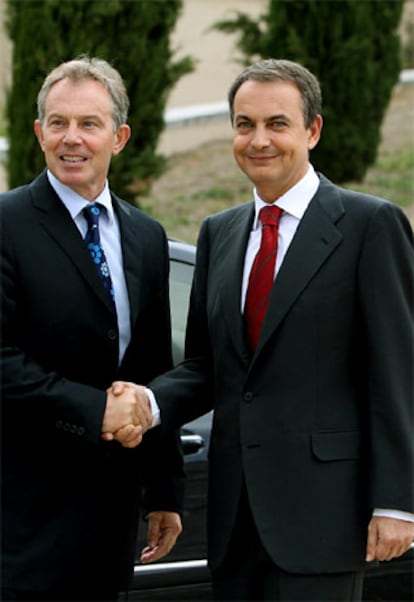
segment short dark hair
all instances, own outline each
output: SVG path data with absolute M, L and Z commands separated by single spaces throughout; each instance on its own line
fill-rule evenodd
M 260 82 L 283 81 L 293 83 L 298 89 L 301 95 L 302 101 L 305 126 L 308 127 L 313 123 L 317 115 L 321 113 L 322 105 L 322 97 L 320 85 L 318 79 L 306 68 L 301 64 L 288 60 L 271 58 L 259 61 L 245 68 L 236 78 L 229 89 L 228 98 L 231 121 L 233 124 L 234 114 L 234 99 L 238 90 L 243 83 L 249 80 Z

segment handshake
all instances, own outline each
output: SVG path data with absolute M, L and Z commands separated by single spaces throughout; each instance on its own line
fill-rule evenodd
M 130 382 L 118 381 L 113 383 L 111 387 L 107 389 L 107 402 L 102 424 L 102 433 L 101 437 L 105 441 L 117 440 L 123 447 L 132 448 L 140 444 L 145 433 L 152 425 L 152 414 L 150 402 L 144 387 Z

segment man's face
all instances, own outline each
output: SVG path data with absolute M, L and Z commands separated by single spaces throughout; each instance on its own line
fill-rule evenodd
M 42 125 L 36 119 L 35 132 L 45 156 L 47 166 L 56 178 L 88 200 L 94 200 L 103 189 L 108 172 L 111 158 L 122 150 L 130 136 L 130 128 L 124 123 L 115 133 L 113 121 L 113 104 L 109 93 L 102 84 L 92 79 L 86 79 L 76 82 L 64 78 L 52 87 L 47 97 L 45 111 L 45 119 Z
M 309 150 L 315 147 L 319 139 L 322 126 L 322 119 L 319 115 L 309 129 L 305 127 L 301 94 L 293 83 L 279 81 L 269 82 L 259 82 L 248 80 L 241 85 L 234 98 L 234 127 L 233 150 L 236 161 L 239 166 L 254 183 L 261 198 L 265 201 L 271 203 L 281 196 L 304 176 L 308 168 Z

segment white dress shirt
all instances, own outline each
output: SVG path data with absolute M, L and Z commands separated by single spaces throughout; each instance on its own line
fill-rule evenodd
M 104 206 L 107 210 L 102 213 L 99 225 L 100 239 L 108 264 L 115 295 L 119 336 L 119 362 L 120 364 L 131 337 L 130 308 L 127 287 L 124 273 L 120 230 L 118 220 L 113 208 L 108 183 L 107 181 L 104 189 L 94 201 Z M 87 223 L 82 211 L 91 203 L 78 194 L 71 188 L 63 184 L 48 170 L 47 175 L 51 185 L 70 214 L 83 239 L 87 231 Z
M 274 203 L 274 205 L 280 207 L 283 211 L 280 219 L 278 231 L 278 248 L 275 269 L 275 275 L 276 275 L 284 258 L 298 226 L 311 200 L 315 194 L 319 186 L 319 180 L 312 166 L 309 164 L 309 168 L 305 176 Z M 260 246 L 261 240 L 261 224 L 259 218 L 259 213 L 263 206 L 269 206 L 259 196 L 256 189 L 254 189 L 255 216 L 246 251 L 242 286 L 241 309 L 243 314 L 249 277 L 253 262 Z

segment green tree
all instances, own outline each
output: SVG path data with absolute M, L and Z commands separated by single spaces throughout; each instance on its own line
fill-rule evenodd
M 395 84 L 398 80 L 401 67 L 400 40 L 396 32 L 401 16 L 404 0 L 381 0 L 381 2 L 365 0 L 269 0 L 267 13 L 254 20 L 240 12 L 236 13 L 235 18 L 219 22 L 214 26 L 223 32 L 238 33 L 237 45 L 243 56 L 242 64 L 248 64 L 258 59 L 271 57 L 288 59 L 300 62 L 311 70 L 320 79 L 324 100 L 323 107 L 324 127 L 321 141 L 312 152 L 312 161 L 317 168 L 338 183 L 354 180 L 361 181 L 367 170 L 375 161 L 380 140 L 381 124 Z
M 6 111 L 9 128 L 8 174 L 10 188 L 29 181 L 44 168 L 44 158 L 34 137 L 30 135 L 36 112 L 36 97 L 45 75 L 60 62 L 85 54 L 106 59 L 119 70 L 125 81 L 131 103 L 129 120 L 132 130 L 132 136 L 122 154 L 113 160 L 110 173 L 111 187 L 119 194 L 131 202 L 136 202 L 137 196 L 146 192 L 154 179 L 163 171 L 165 159 L 155 151 L 164 125 L 163 115 L 169 92 L 180 77 L 193 69 L 193 60 L 188 56 L 174 62 L 170 42 L 170 36 L 182 7 L 182 0 L 32 0 L 28 2 L 20 0 L 8 0 L 8 31 L 13 44 L 12 73 L 12 86 L 9 92 Z

